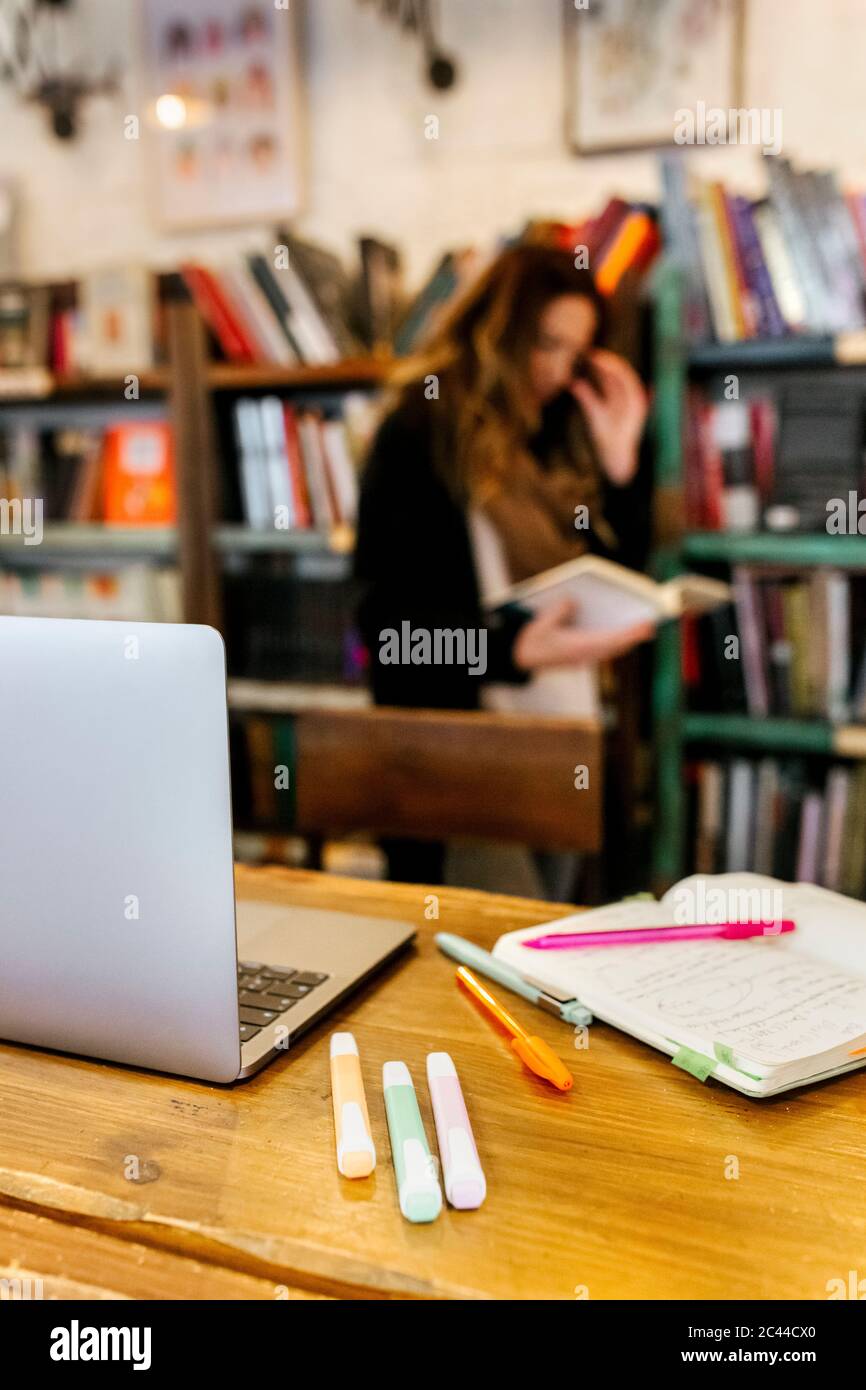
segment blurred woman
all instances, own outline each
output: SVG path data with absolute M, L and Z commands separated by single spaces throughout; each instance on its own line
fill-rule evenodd
M 491 690 L 536 683 L 540 672 L 583 672 L 584 681 L 595 664 L 620 655 L 651 634 L 644 625 L 614 632 L 582 632 L 569 603 L 560 604 L 533 618 L 515 607 L 486 608 L 484 601 L 498 589 L 590 551 L 628 561 L 621 534 L 635 523 L 624 506 L 636 472 L 648 401 L 639 377 L 624 359 L 597 345 L 603 328 L 604 306 L 589 272 L 575 268 L 571 254 L 542 246 L 521 244 L 502 253 L 451 310 L 422 354 L 401 368 L 396 399 L 375 437 L 362 483 L 356 565 L 361 588 L 360 623 L 370 653 L 372 690 L 377 704 L 463 710 L 495 705 Z M 416 664 L 394 658 L 395 646 L 384 639 L 408 623 L 410 632 L 485 632 L 486 665 Z M 387 845 L 391 878 L 441 882 L 442 847 L 393 842 Z M 586 714 L 585 691 L 557 712 Z

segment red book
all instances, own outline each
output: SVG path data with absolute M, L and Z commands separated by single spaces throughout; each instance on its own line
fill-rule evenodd
M 585 219 L 579 222 L 571 224 L 565 223 L 555 223 L 551 224 L 552 231 L 557 249 L 575 253 L 575 248 L 587 244 L 592 219 Z
M 61 375 L 69 372 L 69 360 L 66 318 L 63 311 L 58 310 L 53 313 L 51 325 L 51 348 L 50 365 L 54 372 Z
M 775 408 L 771 399 L 758 397 L 749 403 L 750 427 L 754 464 L 755 482 L 759 497 L 763 505 L 767 505 L 772 497 L 774 477 L 776 422 Z
M 705 403 L 698 408 L 698 430 L 700 455 L 702 460 L 703 482 L 703 526 L 709 530 L 720 530 L 722 526 L 724 481 L 724 475 L 722 457 L 715 440 L 715 406 Z
M 631 209 L 628 203 L 617 197 L 610 199 L 601 213 L 587 230 L 586 242 L 589 252 L 591 267 L 595 272 L 596 262 L 600 262 L 617 233 L 621 224 Z
M 291 488 L 294 507 L 295 525 L 302 529 L 310 529 L 313 520 L 296 418 L 293 408 L 286 404 L 284 408 L 285 435 Z
M 253 363 L 257 360 L 255 347 L 229 306 L 214 276 L 204 268 L 190 263 L 181 266 L 181 273 L 203 318 L 216 337 L 226 358 L 232 361 L 244 363 Z
M 691 689 L 695 688 L 700 684 L 701 672 L 697 625 L 695 615 L 685 614 L 681 621 L 682 663 L 682 676 L 684 684 Z
M 700 391 L 693 387 L 688 390 L 685 404 L 683 437 L 684 493 L 687 528 L 700 529 L 705 526 L 704 501 L 704 475 L 700 431 L 700 411 L 705 402 Z

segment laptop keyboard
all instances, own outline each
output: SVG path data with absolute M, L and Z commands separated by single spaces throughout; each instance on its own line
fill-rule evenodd
M 329 978 L 327 974 L 296 970 L 286 967 L 270 967 L 259 962 L 243 961 L 238 963 L 238 988 L 241 1043 L 247 1042 L 256 1036 L 264 1026 L 274 1021 Z

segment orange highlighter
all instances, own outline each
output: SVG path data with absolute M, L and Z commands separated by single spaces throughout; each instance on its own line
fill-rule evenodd
M 457 971 L 457 979 L 479 1002 L 512 1036 L 511 1047 L 527 1068 L 562 1091 L 569 1091 L 573 1085 L 573 1078 L 564 1065 L 544 1040 L 536 1036 L 530 1036 L 496 1000 L 466 967 L 460 966 Z
M 360 1066 L 357 1043 L 351 1032 L 333 1033 L 330 1044 L 330 1062 L 338 1171 L 346 1178 L 363 1178 L 372 1173 L 375 1167 L 376 1157 Z

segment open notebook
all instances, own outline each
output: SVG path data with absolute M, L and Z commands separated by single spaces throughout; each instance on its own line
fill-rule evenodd
M 711 1075 L 749 1096 L 764 1097 L 866 1065 L 866 904 L 809 884 L 790 884 L 752 873 L 689 877 L 670 890 L 659 902 L 629 900 L 502 936 L 493 953 L 557 997 L 579 998 L 598 1018 L 672 1055 L 676 1063 L 703 1080 Z M 797 929 L 789 935 L 738 941 L 717 940 L 539 951 L 522 946 L 522 941 L 545 932 L 633 928 L 701 921 L 765 919 L 769 916 L 794 919 Z

